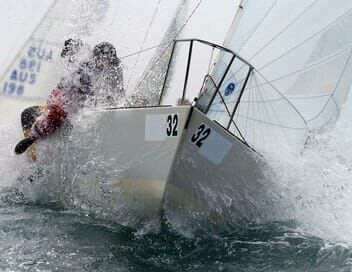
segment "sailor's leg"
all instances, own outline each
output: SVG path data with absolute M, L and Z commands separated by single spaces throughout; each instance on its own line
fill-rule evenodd
M 30 137 L 30 132 L 33 125 L 36 121 L 37 119 L 43 112 L 46 108 L 46 106 L 32 106 L 34 107 L 26 108 L 21 114 L 21 122 L 23 130 L 24 136 L 26 138 Z M 28 154 L 33 161 L 37 160 L 36 159 L 36 155 L 35 146 L 33 145 L 27 150 Z

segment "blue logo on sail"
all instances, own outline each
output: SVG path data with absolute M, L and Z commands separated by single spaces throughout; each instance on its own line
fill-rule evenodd
M 231 95 L 234 91 L 236 86 L 235 83 L 229 83 L 226 88 L 224 94 L 226 96 L 227 96 Z

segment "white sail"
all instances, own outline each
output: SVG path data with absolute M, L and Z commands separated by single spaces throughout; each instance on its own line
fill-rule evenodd
M 350 57 L 352 45 L 352 36 L 349 31 L 352 24 L 352 5 L 351 1 L 340 0 L 331 7 L 331 1 L 323 0 L 306 0 L 298 2 L 289 0 L 277 1 L 273 0 L 257 1 L 248 0 L 244 3 L 242 19 L 234 27 L 233 33 L 226 41 L 226 45 L 238 53 L 251 63 L 259 72 L 288 98 L 302 114 L 311 128 L 318 128 L 326 124 L 329 120 L 336 119 L 351 84 L 352 78 L 350 71 L 351 67 Z
M 331 7 L 331 1 L 325 0 L 304 0 L 299 2 L 291 0 L 270 0 L 256 1 L 248 0 L 242 2 L 224 43 L 225 47 L 229 48 L 251 64 L 253 69 L 236 110 L 235 119 L 238 129 L 231 125 L 234 133 L 241 132 L 246 140 L 255 147 L 262 148 L 264 142 L 271 142 L 262 138 L 272 139 L 297 139 L 299 134 L 303 140 L 306 133 L 306 125 L 311 129 L 322 129 L 330 122 L 336 120 L 338 116 L 352 82 L 351 64 L 352 44 L 352 37 L 350 30 L 352 23 L 352 1 L 340 0 Z M 234 108 L 249 68 L 236 58 L 219 90 L 230 109 Z M 228 124 L 228 115 L 217 94 L 212 106 L 209 110 L 209 115 L 222 121 L 224 126 Z M 230 61 L 230 54 L 221 54 L 212 73 L 214 80 L 219 83 L 218 75 L 222 74 Z M 228 95 L 224 95 L 231 82 L 237 88 Z
M 98 32 L 96 33 L 95 40 L 106 40 L 111 42 L 116 47 L 118 55 L 122 62 L 124 77 L 124 83 L 127 95 L 133 93 L 148 69 L 153 58 L 158 54 L 159 48 L 167 46 L 170 41 L 164 43 L 163 39 L 175 19 L 179 21 L 177 11 L 182 3 L 182 1 L 153 0 L 149 1 L 129 0 L 122 0 L 118 1 L 111 1 L 111 8 L 109 9 L 108 16 L 100 27 Z
M 223 39 L 225 29 L 227 29 L 230 22 L 230 11 L 223 14 L 220 22 L 219 18 L 207 16 L 208 12 L 214 7 L 214 3 L 197 0 L 182 0 L 176 1 L 156 0 L 145 2 L 134 0 L 130 1 L 124 0 L 114 2 L 114 8 L 115 12 L 111 12 L 111 19 L 107 19 L 104 25 L 113 25 L 114 27 L 110 29 L 105 29 L 100 33 L 96 33 L 102 37 L 108 37 L 113 40 L 123 64 L 126 93 L 129 95 L 135 95 L 147 98 L 149 105 L 154 105 L 158 103 L 159 97 L 172 47 L 172 40 L 183 38 L 186 32 L 188 36 L 194 37 L 198 37 L 199 33 L 205 32 L 200 36 L 211 40 L 215 37 L 218 39 Z M 206 24 L 213 28 L 222 26 L 221 30 L 204 31 L 204 28 L 199 28 L 199 24 Z M 229 3 L 227 7 L 234 8 Z M 139 13 L 136 17 L 136 9 Z
M 164 82 L 165 76 L 168 66 L 169 60 L 171 56 L 173 44 L 173 40 L 180 38 L 186 18 L 187 12 L 187 0 L 182 0 L 177 8 L 174 16 L 172 21 L 162 39 L 161 39 L 160 44 L 156 49 L 153 56 L 148 63 L 145 70 L 139 80 L 135 88 L 134 92 L 143 93 L 148 100 L 149 105 L 158 105 L 161 91 Z

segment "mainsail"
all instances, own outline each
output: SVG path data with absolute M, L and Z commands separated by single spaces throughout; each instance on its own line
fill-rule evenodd
M 231 127 L 235 134 L 239 129 L 250 144 L 256 147 L 262 148 L 264 142 L 274 142 L 278 139 L 297 139 L 298 134 L 304 138 L 306 124 L 309 130 L 321 129 L 337 119 L 352 82 L 351 58 L 352 50 L 352 35 L 350 31 L 352 24 L 352 2 L 347 0 L 341 0 L 331 5 L 331 1 L 325 0 L 303 0 L 298 2 L 291 0 L 265 0 L 259 1 L 243 0 L 224 43 L 225 47 L 229 48 L 249 62 L 253 67 L 241 97 L 241 101 L 236 109 L 235 120 L 238 128 Z M 234 108 L 246 78 L 248 67 L 235 60 L 219 90 L 227 104 Z M 223 72 L 230 60 L 229 56 L 222 54 L 218 59 L 212 74 L 215 79 Z M 227 116 L 218 96 L 214 104 L 209 110 L 208 114 L 215 117 Z M 277 132 L 276 138 L 272 135 Z

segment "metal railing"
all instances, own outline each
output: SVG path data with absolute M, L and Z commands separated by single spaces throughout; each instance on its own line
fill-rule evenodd
M 158 104 L 160 105 L 165 94 L 166 86 L 167 81 L 169 76 L 171 64 L 175 55 L 175 51 L 178 44 L 183 43 L 189 43 L 188 56 L 186 64 L 186 68 L 182 93 L 182 97 L 179 104 L 183 105 L 185 101 L 190 70 L 192 59 L 192 55 L 195 43 L 199 43 L 208 46 L 212 48 L 212 50 L 217 49 L 220 51 L 230 54 L 230 60 L 226 67 L 225 66 L 224 72 L 221 76 L 218 85 L 214 80 L 211 75 L 207 74 L 204 77 L 203 83 L 201 89 L 199 93 L 198 98 L 202 96 L 205 86 L 206 81 L 209 80 L 213 82 L 215 89 L 211 95 L 210 99 L 208 103 L 204 109 L 199 104 L 199 98 L 197 101 L 196 107 L 202 111 L 203 113 L 207 114 L 212 106 L 217 95 L 219 95 L 221 102 L 224 106 L 229 118 L 229 121 L 225 128 L 229 131 L 232 123 L 240 136 L 242 141 L 247 145 L 248 145 L 245 139 L 239 129 L 234 120 L 235 115 L 240 103 L 242 96 L 254 67 L 249 63 L 234 52 L 227 48 L 220 45 L 203 40 L 197 39 L 182 39 L 180 40 L 176 40 L 174 41 L 165 77 Z M 248 71 L 245 77 L 244 82 L 241 89 L 234 107 L 231 111 L 220 91 L 220 89 L 233 64 L 236 58 L 238 60 L 248 67 Z

